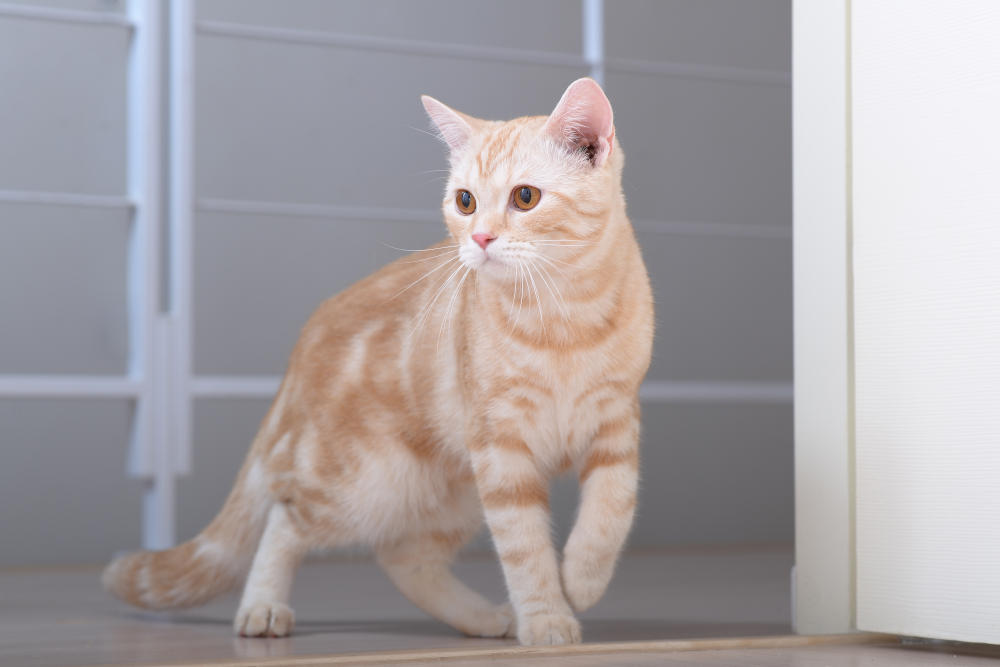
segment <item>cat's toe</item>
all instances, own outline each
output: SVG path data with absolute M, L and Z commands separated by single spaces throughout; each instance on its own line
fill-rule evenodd
M 581 612 L 590 608 L 599 601 L 605 592 L 613 574 L 613 561 L 608 564 L 596 563 L 584 558 L 580 558 L 572 553 L 568 553 L 562 566 L 562 580 L 564 592 L 574 611 Z
M 580 643 L 582 639 L 581 627 L 578 620 L 570 614 L 538 614 L 521 619 L 518 624 L 517 636 L 519 641 L 522 645 L 560 645 Z
M 510 604 L 506 603 L 469 615 L 460 629 L 469 636 L 490 638 L 513 637 L 516 632 L 515 616 Z
M 259 602 L 246 605 L 240 608 L 234 621 L 234 630 L 236 634 L 246 637 L 281 637 L 288 636 L 294 627 L 295 619 L 293 610 L 285 604 L 273 602 Z
M 497 613 L 501 620 L 506 623 L 506 629 L 502 635 L 497 635 L 501 637 L 517 637 L 517 626 L 516 615 L 510 603 L 505 603 L 498 609 Z

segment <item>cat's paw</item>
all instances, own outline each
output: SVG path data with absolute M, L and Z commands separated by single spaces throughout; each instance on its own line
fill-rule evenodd
M 295 617 L 293 610 L 283 603 L 271 602 L 256 602 L 241 607 L 237 613 L 234 622 L 234 633 L 244 637 L 284 637 L 289 635 L 294 627 Z
M 524 617 L 518 621 L 517 636 L 519 643 L 526 646 L 575 644 L 582 642 L 582 635 L 579 621 L 570 614 L 544 613 Z
M 467 620 L 467 624 L 461 629 L 466 635 L 491 638 L 512 637 L 516 635 L 516 621 L 512 606 L 508 603 L 494 607 L 486 611 L 476 614 Z
M 561 570 L 563 589 L 569 603 L 576 612 L 581 612 L 588 609 L 598 602 L 605 592 L 613 574 L 614 568 L 614 561 L 603 567 L 594 563 L 585 557 L 578 557 L 569 552 L 565 557 Z

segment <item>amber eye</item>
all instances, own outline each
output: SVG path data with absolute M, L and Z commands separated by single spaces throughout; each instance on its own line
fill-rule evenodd
M 525 185 L 516 187 L 512 192 L 512 199 L 515 206 L 521 210 L 529 210 L 533 208 L 538 204 L 541 194 L 539 189 L 534 187 Z
M 460 212 L 466 215 L 473 213 L 476 209 L 476 199 L 468 190 L 459 190 L 456 196 L 456 204 Z

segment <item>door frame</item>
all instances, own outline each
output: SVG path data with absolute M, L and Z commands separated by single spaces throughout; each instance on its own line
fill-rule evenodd
M 851 195 L 850 0 L 793 0 L 793 218 L 794 332 L 795 566 L 793 572 L 793 621 L 796 632 L 811 634 L 848 632 L 855 629 L 855 595 L 853 313 Z

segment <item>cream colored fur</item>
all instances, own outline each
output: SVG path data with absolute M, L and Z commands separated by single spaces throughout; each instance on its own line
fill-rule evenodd
M 322 304 L 303 329 L 285 377 L 225 507 L 200 536 L 172 550 L 131 554 L 112 563 L 103 575 L 107 588 L 126 601 L 144 607 L 165 608 L 199 604 L 246 579 L 234 630 L 248 636 L 284 636 L 292 631 L 295 616 L 287 603 L 295 568 L 310 549 L 358 544 L 373 546 L 379 562 L 401 591 L 427 613 L 472 636 L 516 635 L 522 644 L 564 644 L 582 640 L 575 613 L 596 603 L 607 587 L 633 518 L 637 492 L 639 417 L 638 389 L 649 363 L 653 332 L 652 300 L 646 271 L 626 213 L 621 187 L 623 155 L 615 137 L 610 105 L 597 84 L 584 78 L 570 85 L 552 116 L 493 122 L 471 118 L 427 97 L 423 102 L 450 149 L 451 168 L 442 208 L 450 239 L 392 264 Z M 478 531 L 485 517 L 504 572 L 511 604 L 494 605 L 464 586 L 449 571 L 455 552 Z M 550 539 L 548 480 L 569 469 L 581 479 L 581 510 L 560 558 Z M 532 210 L 519 210 L 512 199 L 522 185 L 539 189 L 541 196 Z M 465 216 L 455 203 L 462 189 L 475 196 L 476 210 Z M 473 233 L 495 238 L 483 248 Z

